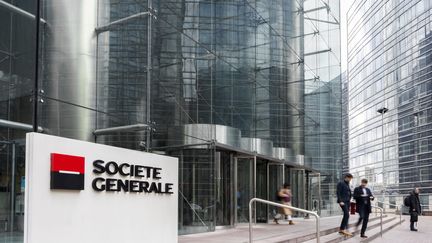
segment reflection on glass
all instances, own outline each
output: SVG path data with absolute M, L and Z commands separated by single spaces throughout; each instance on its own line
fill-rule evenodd
M 236 195 L 237 199 L 237 223 L 242 223 L 249 222 L 249 202 L 251 198 L 252 200 L 253 194 L 253 159 L 247 159 L 239 158 L 237 161 L 237 191 Z
M 23 242 L 24 220 L 24 198 L 25 164 L 24 145 L 16 142 L 0 140 L 0 242 L 11 243 Z
M 203 232 L 215 229 L 214 214 L 215 207 L 213 199 L 215 183 L 213 179 L 213 170 L 214 166 L 212 162 L 212 158 L 211 151 L 202 149 L 200 150 L 191 150 L 187 149 L 182 151 L 171 154 L 173 156 L 178 156 L 181 158 L 179 166 L 180 171 L 179 172 L 180 179 L 179 186 L 179 222 L 180 226 L 179 230 L 179 234 L 183 234 Z
M 220 152 L 220 162 L 218 168 L 215 168 L 218 170 L 217 175 L 216 207 L 216 224 L 222 226 L 231 225 L 231 212 L 233 203 L 232 199 L 232 195 L 231 184 L 232 183 L 231 162 L 230 157 L 228 153 Z

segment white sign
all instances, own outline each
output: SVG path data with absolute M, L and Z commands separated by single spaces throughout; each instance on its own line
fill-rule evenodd
M 178 159 L 171 157 L 103 145 L 36 133 L 27 133 L 25 208 L 25 224 L 24 243 L 133 243 L 144 242 L 148 243 L 177 242 L 178 212 Z

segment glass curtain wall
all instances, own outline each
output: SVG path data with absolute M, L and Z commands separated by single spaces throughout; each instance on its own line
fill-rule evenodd
M 302 133 L 303 117 L 299 115 L 303 102 L 299 100 L 297 107 L 289 103 L 296 99 L 303 99 L 303 85 L 292 81 L 303 79 L 303 66 L 298 64 L 298 57 L 302 56 L 302 51 L 299 45 L 301 41 L 290 37 L 302 35 L 301 15 L 292 14 L 302 3 L 282 1 L 247 1 L 243 0 L 225 1 L 211 1 L 154 1 L 154 6 L 158 9 L 157 20 L 154 24 L 154 40 L 152 73 L 151 118 L 156 124 L 157 130 L 153 136 L 153 148 L 182 146 L 187 140 L 197 144 L 208 144 L 213 141 L 224 142 L 218 135 L 220 128 L 206 124 L 213 124 L 235 129 L 239 135 L 239 142 L 228 142 L 229 145 L 239 149 L 244 149 L 240 139 L 258 139 L 275 147 L 280 147 L 294 151 L 293 153 L 304 154 L 304 143 Z M 238 158 L 236 168 L 237 182 L 235 195 L 235 223 L 248 222 L 248 201 L 255 195 L 254 180 L 253 159 Z M 187 200 L 198 204 L 202 208 L 220 204 L 213 195 L 209 195 L 209 204 Z M 216 172 L 205 178 L 208 185 L 217 184 L 218 173 Z M 181 233 L 190 233 L 191 228 L 189 222 L 181 222 Z M 187 127 L 192 124 L 196 124 L 195 128 L 205 135 L 198 133 L 191 134 Z M 266 208 L 261 207 L 258 213 L 261 220 L 266 218 Z M 195 212 L 186 208 L 180 213 L 185 216 Z M 212 218 L 205 224 L 211 229 L 215 224 Z M 173 129 L 183 131 L 174 137 Z M 271 148 L 267 155 L 273 156 Z M 192 226 L 200 223 L 195 221 Z M 261 191 L 265 198 L 266 193 Z
M 340 1 L 330 1 L 315 0 L 305 1 L 304 10 L 304 18 L 305 66 L 309 67 L 309 71 L 305 73 L 305 111 L 307 119 L 305 119 L 305 164 L 320 171 L 322 197 L 321 210 L 321 215 L 336 215 L 340 210 L 335 200 L 336 196 L 336 184 L 341 179 L 342 169 L 342 125 L 341 121 L 342 113 L 340 43 Z M 313 190 L 319 186 L 314 179 L 311 185 Z
M 367 177 L 376 194 L 380 194 L 380 199 L 387 202 L 401 204 L 404 197 L 415 187 L 420 187 L 422 203 L 428 208 L 431 193 L 432 167 L 432 139 L 431 135 L 432 113 L 431 106 L 432 102 L 431 57 L 430 53 L 432 40 L 431 11 L 432 6 L 429 0 L 406 1 L 356 1 L 348 12 L 348 42 L 349 94 L 350 102 L 349 123 L 350 131 L 349 135 L 350 147 L 349 153 L 350 169 L 357 178 Z M 378 112 L 384 108 L 387 112 Z
M 300 99 L 303 97 L 303 86 L 298 84 L 288 87 L 296 79 L 302 80 L 303 66 L 294 64 L 302 54 L 294 38 L 289 38 L 295 35 L 301 35 L 301 18 L 291 13 L 298 8 L 298 2 L 272 1 L 189 1 L 185 3 L 173 1 L 158 1 L 156 5 L 158 9 L 158 19 L 154 26 L 158 34 L 155 36 L 154 61 L 152 96 L 152 118 L 160 128 L 153 138 L 164 144 L 167 127 L 189 124 L 219 124 L 240 129 L 242 137 L 257 138 L 269 140 L 277 147 L 289 148 L 300 154 L 304 153 L 302 136 L 297 135 L 293 137 L 289 132 L 299 133 L 303 119 L 298 113 L 301 108 L 291 107 L 288 91 Z M 167 120 L 167 115 L 173 115 L 174 119 Z M 295 129 L 288 129 L 290 121 Z M 296 102 L 301 106 L 302 102 Z
M 0 5 L 0 241 L 11 242 L 23 242 L 23 229 L 25 165 L 25 132 L 31 129 L 33 108 L 32 97 L 32 92 L 34 84 L 35 56 L 35 33 L 36 23 L 34 17 L 36 3 L 33 1 L 3 1 Z M 15 8 L 20 8 L 24 12 L 20 13 Z

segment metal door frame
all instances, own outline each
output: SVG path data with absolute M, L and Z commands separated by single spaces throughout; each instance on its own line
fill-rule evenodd
M 218 229 L 231 228 L 235 226 L 236 218 L 236 213 L 237 213 L 236 209 L 237 201 L 236 192 L 237 192 L 236 188 L 237 188 L 236 184 L 237 180 L 236 178 L 237 174 L 236 168 L 236 163 L 237 161 L 232 151 L 216 151 L 215 162 L 216 166 L 215 167 L 217 179 L 220 177 L 220 173 L 221 153 L 224 152 L 229 153 L 230 161 L 229 170 L 230 168 L 230 187 L 229 185 L 230 191 L 230 208 L 229 206 L 230 215 L 229 224 L 227 225 L 217 225 L 217 218 L 215 218 L 215 223 L 216 221 L 215 227 Z M 218 180 L 218 184 L 219 183 L 221 182 Z M 217 193 L 218 190 L 214 191 Z M 217 212 L 214 213 L 217 215 Z M 216 197 L 218 196 L 217 194 Z
M 321 173 L 317 172 L 313 173 L 306 173 L 308 181 L 309 179 L 310 181 L 311 177 L 316 176 L 318 179 L 318 206 L 317 211 L 318 215 L 321 215 L 322 200 L 321 187 Z M 307 190 L 310 194 L 312 191 L 312 185 L 309 185 L 309 187 Z M 312 207 L 311 210 L 313 209 L 313 202 L 311 202 Z M 312 195 L 311 198 L 312 200 Z
M 16 176 L 16 144 L 15 142 L 5 141 L 0 141 L 0 144 L 6 144 L 7 146 L 11 146 L 11 158 L 10 177 L 12 181 L 11 180 L 10 187 L 10 206 L 9 223 L 8 228 L 10 232 L 13 232 L 14 228 L 15 221 L 14 216 L 15 218 L 15 194 L 16 190 L 14 181 Z M 5 162 L 8 163 L 8 161 Z
M 233 225 L 235 228 L 238 224 L 238 202 L 237 198 L 238 184 L 238 159 L 247 159 L 252 160 L 253 158 L 252 175 L 252 186 L 251 184 L 252 190 L 252 198 L 256 197 L 256 180 L 257 156 L 249 156 L 233 155 L 233 174 L 234 178 L 233 183 L 234 189 L 233 191 L 234 201 L 233 207 L 234 205 L 233 218 Z M 254 216 L 256 215 L 256 207 L 254 207 L 253 212 Z M 256 223 L 256 217 L 253 217 L 254 219 L 254 223 Z
M 285 164 L 281 163 L 276 163 L 268 162 L 267 165 L 267 199 L 268 201 L 272 201 L 270 198 L 270 166 L 274 165 L 275 166 L 282 166 L 282 184 L 285 183 Z M 269 205 L 267 205 L 267 221 L 269 221 L 270 209 Z
M 306 190 L 307 192 L 308 188 L 306 188 L 306 174 L 307 174 L 305 169 L 294 168 L 290 168 L 290 175 L 291 187 L 292 189 L 295 184 L 298 190 L 298 185 L 303 185 L 304 188 L 302 198 L 298 197 L 300 203 L 304 205 L 297 205 L 295 206 L 301 208 L 305 208 L 306 205 L 307 207 L 306 196 Z M 295 171 L 298 171 L 302 173 L 302 181 L 300 181 L 298 177 L 296 179 L 298 180 L 293 183 L 294 181 L 293 173 L 297 172 Z

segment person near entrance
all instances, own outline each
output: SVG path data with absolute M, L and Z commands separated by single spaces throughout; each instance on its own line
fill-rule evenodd
M 292 192 L 291 194 L 290 185 L 287 183 L 285 183 L 282 188 L 281 187 L 277 194 L 278 201 L 282 204 L 286 205 L 291 206 Z M 295 224 L 292 219 L 292 210 L 288 208 L 280 208 L 280 214 L 281 214 L 286 218 L 288 219 L 290 225 L 294 225 Z M 278 224 L 278 220 L 276 217 L 274 220 L 276 224 Z
M 418 229 L 414 227 L 415 223 L 417 225 L 418 220 L 418 216 L 421 215 L 421 206 L 419 198 L 419 192 L 420 192 L 419 188 L 415 188 L 410 194 L 408 197 L 409 208 L 410 218 L 410 230 L 413 231 L 418 231 Z
M 363 238 L 367 238 L 366 234 L 365 236 L 365 231 L 366 231 L 370 213 L 371 213 L 372 209 L 371 205 L 371 201 L 374 200 L 374 196 L 373 196 L 371 191 L 368 187 L 367 189 L 368 180 L 366 179 L 362 179 L 361 181 L 361 185 L 355 188 L 353 196 L 356 202 L 356 210 L 358 214 L 359 212 L 359 219 L 356 225 L 356 230 L 360 224 L 362 224 L 360 237 Z
M 351 190 L 349 184 L 353 177 L 352 174 L 348 173 L 344 175 L 344 179 L 337 184 L 337 202 L 341 208 L 343 212 L 343 216 L 339 231 L 339 233 L 344 235 L 347 236 L 352 236 L 352 234 L 347 230 L 348 228 L 349 216 L 350 202 L 352 195 Z

